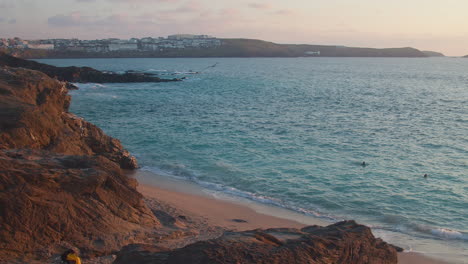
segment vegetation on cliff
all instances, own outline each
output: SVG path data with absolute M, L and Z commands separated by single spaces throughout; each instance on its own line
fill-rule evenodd
M 422 51 L 426 56 L 431 57 L 445 57 L 445 55 L 443 53 L 431 51 Z
M 398 48 L 386 48 L 382 49 L 339 46 L 323 45 L 295 44 L 281 44 L 253 39 L 221 39 L 222 45 L 218 47 L 202 48 L 168 49 L 153 51 L 128 51 L 94 52 L 67 51 L 53 50 L 50 51 L 38 50 L 10 51 L 23 58 L 118 58 L 133 57 L 137 58 L 154 57 L 427 57 L 429 55 L 417 49 L 408 47 Z

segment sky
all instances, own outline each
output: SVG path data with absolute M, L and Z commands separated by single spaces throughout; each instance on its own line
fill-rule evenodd
M 229 0 L 28 0 L 0 0 L 0 37 L 18 37 L 26 39 L 65 38 L 91 39 L 145 37 L 164 37 L 171 34 L 206 34 L 222 38 L 254 38 L 280 43 L 338 45 L 381 48 L 398 47 L 413 47 L 423 50 L 439 51 L 449 56 L 468 55 L 468 0 Z

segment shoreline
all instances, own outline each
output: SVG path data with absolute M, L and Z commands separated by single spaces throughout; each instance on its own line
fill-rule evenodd
M 158 175 L 147 171 L 138 170 L 130 175 L 133 178 L 137 179 L 139 183 L 138 190 L 145 197 L 151 199 L 155 199 L 171 206 L 179 210 L 192 217 L 202 219 L 210 226 L 220 227 L 226 230 L 242 231 L 260 228 L 270 228 L 287 227 L 300 228 L 310 225 L 318 225 L 322 226 L 332 224 L 329 222 L 297 213 L 290 210 L 262 204 L 243 198 L 233 197 L 222 193 L 204 189 L 200 186 L 186 181 L 174 179 Z M 430 258 L 422 254 L 413 252 L 403 252 L 398 254 L 398 264 L 448 264 L 448 262 L 441 261 L 436 259 Z

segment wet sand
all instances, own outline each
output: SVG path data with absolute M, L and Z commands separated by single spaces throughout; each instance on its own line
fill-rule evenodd
M 271 206 L 259 204 L 246 199 L 236 198 L 220 193 L 204 190 L 200 187 L 194 184 L 188 182 L 175 180 L 155 175 L 149 172 L 139 171 L 135 176 L 140 183 L 138 190 L 146 197 L 150 199 L 154 199 L 174 207 L 192 217 L 203 219 L 207 224 L 226 229 L 239 231 L 260 228 L 267 228 L 288 227 L 301 228 L 308 225 L 327 225 L 331 223 L 317 219 L 287 210 Z M 399 263 L 404 264 L 442 264 L 446 263 L 426 257 L 420 254 L 411 252 L 398 253 Z

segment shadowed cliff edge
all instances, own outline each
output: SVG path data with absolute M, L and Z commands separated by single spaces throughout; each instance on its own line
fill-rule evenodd
M 69 112 L 70 99 L 66 83 L 52 78 L 38 71 L 3 66 L 0 70 L 0 263 L 56 263 L 57 256 L 67 248 L 78 248 L 87 263 L 111 263 L 112 258 L 106 262 L 91 262 L 96 258 L 118 254 L 115 263 L 397 263 L 397 249 L 372 235 L 370 229 L 351 221 L 343 222 L 325 227 L 312 226 L 300 229 L 273 229 L 238 232 L 227 232 L 221 236 L 224 230 L 201 223 L 157 201 L 145 199 L 136 189 L 137 181 L 125 175 L 123 170 L 137 169 L 136 160 L 122 146 L 118 140 L 105 135 L 101 129 Z

